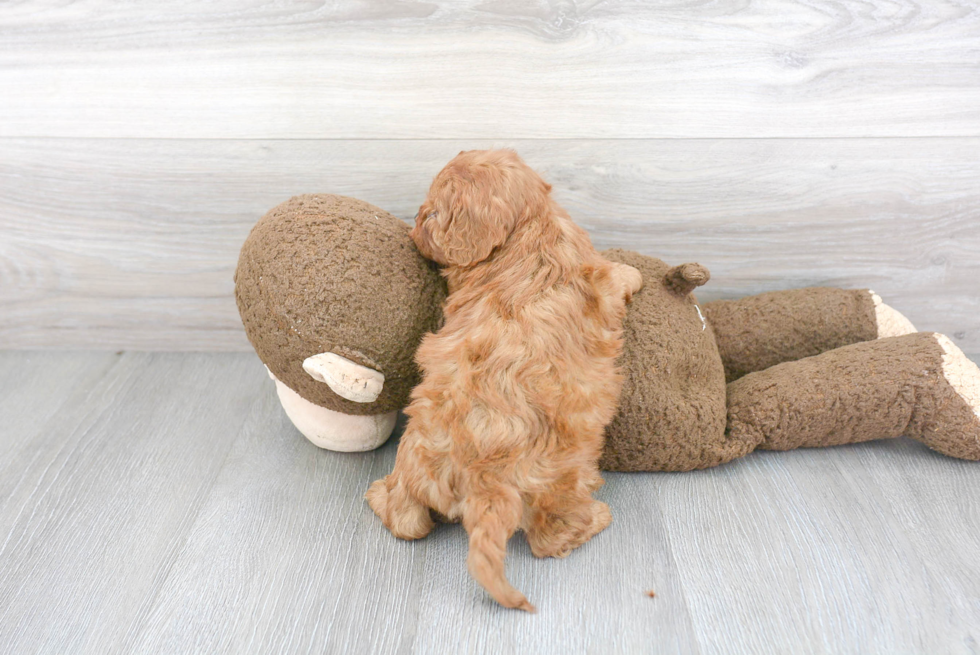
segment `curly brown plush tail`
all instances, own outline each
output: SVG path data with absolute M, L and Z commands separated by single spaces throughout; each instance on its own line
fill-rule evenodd
M 506 580 L 504 562 L 507 542 L 520 525 L 523 507 L 520 495 L 514 490 L 499 485 L 471 491 L 464 507 L 463 524 L 470 537 L 467 565 L 470 573 L 498 603 L 506 607 L 520 609 L 533 613 L 537 611 L 522 594 Z

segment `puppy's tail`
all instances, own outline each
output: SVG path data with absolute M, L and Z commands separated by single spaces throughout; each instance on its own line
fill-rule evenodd
M 524 595 L 506 580 L 504 563 L 507 541 L 520 525 L 523 507 L 520 495 L 513 489 L 498 484 L 478 489 L 471 489 L 464 508 L 463 523 L 470 537 L 467 565 L 470 573 L 498 603 L 509 608 L 518 608 L 532 613 L 536 612 L 536 608 L 530 604 Z

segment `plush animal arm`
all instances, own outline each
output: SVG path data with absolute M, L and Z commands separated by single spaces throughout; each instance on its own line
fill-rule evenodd
M 722 300 L 704 303 L 705 314 L 715 333 L 718 349 L 724 364 L 727 381 L 731 382 L 749 373 L 760 371 L 784 362 L 798 360 L 855 343 L 915 333 L 916 329 L 907 318 L 886 304 L 872 291 L 866 289 L 848 290 L 819 287 L 770 292 L 734 300 Z

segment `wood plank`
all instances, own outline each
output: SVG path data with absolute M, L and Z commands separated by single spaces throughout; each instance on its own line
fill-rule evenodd
M 0 351 L 0 476 L 0 544 L 5 543 L 19 506 L 9 501 L 14 495 L 32 489 L 37 481 L 39 451 L 31 445 L 49 430 L 54 416 L 78 411 L 78 405 L 86 401 L 91 391 L 118 363 L 119 356 L 110 352 L 79 351 L 75 352 Z M 0 547 L 0 569 L 6 560 Z
M 975 562 L 980 553 L 976 530 L 980 472 L 976 464 L 944 457 L 904 439 L 833 448 L 754 454 L 725 467 L 702 472 L 658 477 L 656 499 L 664 510 L 665 530 L 680 573 L 700 644 L 706 652 L 733 653 L 780 652 L 968 652 L 979 640 L 980 610 Z
M 540 607 L 534 618 L 496 606 L 465 571 L 467 540 L 460 525 L 440 526 L 426 539 L 412 543 L 395 540 L 362 499 L 368 483 L 390 471 L 394 459 L 395 441 L 372 454 L 342 454 L 318 450 L 299 437 L 274 406 L 264 415 L 248 426 L 232 460 L 225 466 L 163 589 L 134 649 L 143 652 L 324 652 L 526 652 L 545 653 L 596 652 L 617 644 L 619 652 L 656 643 L 681 652 L 697 652 L 685 604 L 676 602 L 682 595 L 656 509 L 647 502 L 649 479 L 618 476 L 603 497 L 617 506 L 632 502 L 631 513 L 620 512 L 612 529 L 565 560 L 536 561 L 521 536 L 512 541 L 508 574 Z M 657 605 L 643 593 L 651 585 L 671 600 Z
M 0 4 L 0 136 L 215 138 L 556 138 L 980 136 L 980 59 L 976 55 L 980 15 L 968 5 L 916 1 L 900 4 L 877 0 L 857 4 L 799 0 L 737 3 L 515 3 L 508 0 L 470 0 L 458 3 L 405 1 L 343 3 L 171 2 L 163 12 L 154 4 L 96 1 L 49 4 L 36 1 Z
M 812 285 L 873 288 L 921 329 L 946 333 L 968 353 L 980 353 L 980 163 L 980 139 L 847 139 L 514 141 L 230 141 L 4 139 L 0 149 L 0 347 L 76 347 L 205 350 L 248 350 L 234 303 L 232 277 L 240 245 L 259 215 L 297 192 L 332 192 L 363 198 L 406 219 L 412 218 L 434 174 L 461 148 L 513 146 L 554 184 L 556 197 L 592 235 L 598 247 L 626 247 L 673 262 L 699 261 L 710 268 L 714 278 L 699 296 L 704 300 Z
M 117 356 L 110 352 L 82 351 L 67 353 L 56 353 L 32 351 L 0 351 L 0 418 L 0 464 L 8 464 L 14 454 L 39 433 L 50 418 L 79 394 L 91 388 L 115 363 Z M 0 498 L 5 498 L 9 492 L 8 486 L 18 477 L 14 471 L 0 469 Z
M 243 429 L 243 436 L 218 479 L 167 581 L 161 589 L 133 648 L 142 652 L 323 652 L 327 647 L 334 652 L 392 652 L 410 636 L 413 617 L 404 613 L 417 609 L 413 597 L 428 543 L 400 544 L 383 536 L 363 498 L 367 483 L 392 464 L 392 448 L 366 454 L 334 453 L 318 449 L 299 435 L 279 408 L 271 388 Z M 335 631 L 350 627 L 363 648 L 342 647 Z
M 613 508 L 614 524 L 565 560 L 536 560 L 520 535 L 511 541 L 507 574 L 540 608 L 534 617 L 494 605 L 465 572 L 466 537 L 459 525 L 440 526 L 426 539 L 411 543 L 395 540 L 361 499 L 365 487 L 392 467 L 396 442 L 370 454 L 340 454 L 315 449 L 290 426 L 258 361 L 250 354 L 0 353 L 0 404 L 8 430 L 0 431 L 0 482 L 7 482 L 20 456 L 20 483 L 0 488 L 0 643 L 8 652 L 415 652 L 719 652 L 968 652 L 979 640 L 980 466 L 934 454 L 915 442 L 896 440 L 825 449 L 757 453 L 714 470 L 675 474 L 609 474 L 599 496 Z M 59 408 L 36 421 L 47 397 Z
M 30 404 L 12 410 L 14 426 L 33 431 L 33 439 L 5 432 L 0 453 L 0 643 L 7 652 L 122 652 L 166 577 L 208 491 L 258 396 L 268 398 L 268 383 L 253 355 L 126 354 L 119 355 L 102 378 L 72 389 L 63 407 L 38 426 L 29 414 Z M 33 354 L 42 368 L 62 369 L 63 353 Z M 23 355 L 2 354 L 3 363 L 16 363 Z M 53 381 L 50 391 L 59 391 L 59 382 Z
M 666 509 L 654 497 L 655 476 L 606 473 L 607 484 L 596 495 L 613 508 L 614 519 L 610 527 L 564 560 L 536 560 L 522 535 L 511 540 L 508 577 L 539 609 L 532 619 L 499 608 L 471 582 L 466 572 L 467 536 L 460 525 L 449 526 L 426 539 L 435 541 L 438 555 L 427 558 L 419 607 L 441 607 L 441 612 L 419 612 L 415 651 L 425 653 L 451 652 L 528 653 L 612 652 L 623 653 L 656 651 L 686 653 L 702 652 L 682 581 L 662 515 Z M 461 588 L 465 602 L 460 602 Z

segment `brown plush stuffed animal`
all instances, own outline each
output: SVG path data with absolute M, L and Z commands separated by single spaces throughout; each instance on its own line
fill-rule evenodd
M 602 468 L 625 471 L 682 471 L 719 465 L 759 448 L 778 450 L 849 443 L 907 435 L 948 456 L 980 460 L 980 370 L 944 335 L 916 332 L 909 322 L 870 291 L 814 288 L 769 293 L 737 300 L 699 304 L 691 291 L 709 280 L 708 270 L 694 263 L 671 267 L 656 258 L 613 249 L 603 256 L 638 268 L 644 276 L 644 286 L 634 297 L 624 324 L 624 384 L 619 413 L 608 429 Z M 424 334 L 437 328 L 446 288 L 436 269 L 416 252 L 405 223 L 368 203 L 329 194 L 293 198 L 262 217 L 245 242 L 236 274 L 236 298 L 249 339 L 275 379 L 284 408 L 299 430 L 317 445 L 336 450 L 369 450 L 385 442 L 418 377 L 411 357 Z
M 238 307 L 249 339 L 275 382 L 281 403 L 296 427 L 314 444 L 336 451 L 361 451 L 376 448 L 389 438 L 399 409 L 407 404 L 408 395 L 419 377 L 412 358 L 422 336 L 437 327 L 447 289 L 435 266 L 418 254 L 406 224 L 388 213 L 356 199 L 330 195 L 303 195 L 275 207 L 256 224 L 242 248 L 235 277 Z

